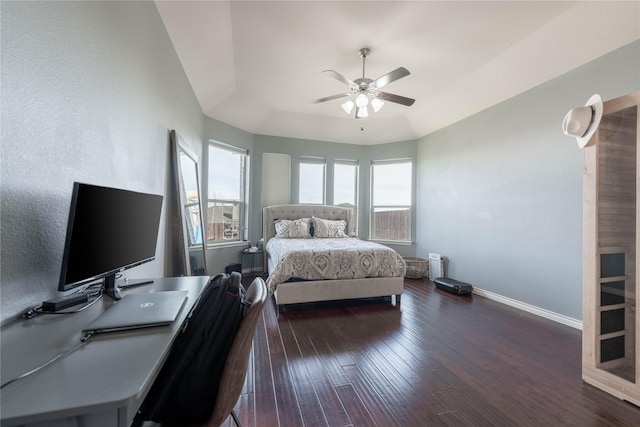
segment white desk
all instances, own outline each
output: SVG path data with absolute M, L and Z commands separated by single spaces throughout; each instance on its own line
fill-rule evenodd
M 189 290 L 188 298 L 174 324 L 133 331 L 96 335 L 80 349 L 27 378 L 6 386 L 1 392 L 1 426 L 31 425 L 36 426 L 129 426 L 165 360 L 178 331 L 209 279 L 207 276 L 154 279 L 154 284 L 127 289 L 124 293 L 141 293 L 165 290 Z M 45 362 L 54 356 L 76 345 L 82 336 L 81 330 L 114 302 L 109 297 L 104 298 L 84 312 L 68 315 L 39 315 L 32 319 L 14 322 L 3 328 L 0 335 L 1 345 L 1 374 L 3 383 Z

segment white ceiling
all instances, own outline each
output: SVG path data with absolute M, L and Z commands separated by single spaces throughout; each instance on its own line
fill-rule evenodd
M 361 144 L 374 144 L 416 139 L 514 96 L 640 38 L 640 2 L 585 1 L 579 2 L 557 1 L 334 1 L 155 1 L 158 9 L 204 114 L 254 134 Z M 314 104 L 315 99 L 346 92 L 346 85 L 321 73 L 330 68 L 353 80 L 362 76 L 362 62 L 357 51 L 363 47 L 372 49 L 366 63 L 366 77 L 375 79 L 400 66 L 407 68 L 411 74 L 386 86 L 385 91 L 417 99 L 415 105 L 408 107 L 387 102 L 381 111 L 361 121 L 345 114 L 340 105 L 344 99 Z

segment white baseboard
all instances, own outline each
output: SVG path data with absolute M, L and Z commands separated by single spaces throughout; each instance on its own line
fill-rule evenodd
M 485 290 L 474 287 L 472 293 L 513 307 L 545 318 L 577 329 L 582 330 L 582 321 L 575 319 L 528 304 Z

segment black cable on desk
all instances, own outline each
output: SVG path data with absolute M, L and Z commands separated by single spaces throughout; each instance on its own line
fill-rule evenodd
M 94 332 L 86 332 L 81 338 L 79 343 L 72 347 L 60 353 L 41 365 L 10 380 L 0 386 L 0 390 L 13 383 L 23 379 L 36 373 L 50 365 L 61 358 L 65 357 L 74 352 L 80 348 L 93 336 Z

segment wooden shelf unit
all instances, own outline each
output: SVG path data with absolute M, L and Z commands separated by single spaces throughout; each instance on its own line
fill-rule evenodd
M 640 101 L 640 91 L 625 96 L 604 102 L 603 117 L 598 130 L 584 150 L 583 249 L 583 337 L 582 374 L 584 381 L 640 407 L 640 320 L 636 314 L 638 290 L 638 265 L 640 240 L 639 234 L 640 178 L 638 166 L 640 157 L 638 146 L 640 131 L 638 112 Z

